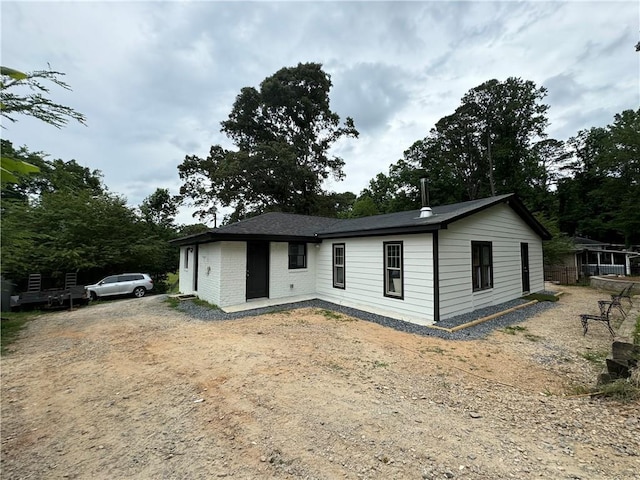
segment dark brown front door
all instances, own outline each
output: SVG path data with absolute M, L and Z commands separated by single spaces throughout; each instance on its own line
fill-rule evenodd
M 521 256 L 522 278 L 522 290 L 524 294 L 530 291 L 529 265 L 528 243 L 521 243 Z
M 246 299 L 268 297 L 269 293 L 268 287 L 269 265 L 269 242 L 247 242 L 247 260 L 246 283 Z

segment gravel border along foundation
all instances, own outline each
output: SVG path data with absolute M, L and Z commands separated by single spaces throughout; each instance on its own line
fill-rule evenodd
M 362 320 L 372 322 L 404 332 L 425 336 L 430 336 L 455 340 L 472 340 L 485 337 L 494 330 L 522 322 L 539 313 L 555 306 L 556 302 L 539 302 L 516 310 L 482 323 L 453 332 L 449 332 L 366 312 L 317 299 L 312 300 L 262 308 L 233 313 L 226 313 L 219 309 L 199 305 L 190 300 L 181 301 L 178 306 L 179 310 L 196 319 L 208 321 L 221 321 L 249 317 L 286 310 L 291 310 L 303 308 L 320 308 L 344 314 Z M 437 322 L 438 327 L 450 328 L 468 323 L 481 318 L 527 303 L 524 299 L 516 299 L 502 304 L 481 309 Z M 542 292 L 552 294 L 556 292 Z

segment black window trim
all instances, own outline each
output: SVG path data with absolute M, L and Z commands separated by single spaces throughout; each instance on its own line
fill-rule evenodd
M 307 242 L 288 242 L 288 270 L 304 269 L 308 268 L 307 267 Z M 294 245 L 298 246 L 303 245 L 303 253 L 302 255 L 303 259 L 303 266 L 298 266 L 297 264 L 292 266 L 292 261 L 291 246 Z M 299 255 L 297 254 L 294 256 L 298 257 Z
M 493 270 L 493 246 L 491 241 L 471 241 L 471 257 L 472 279 L 472 284 L 473 292 L 479 292 L 492 289 L 494 285 Z M 483 263 L 482 252 L 485 246 L 489 246 L 489 260 L 488 265 L 489 269 L 488 274 L 488 286 L 483 286 L 483 268 L 486 264 Z M 475 272 L 475 267 L 473 263 L 474 251 L 477 247 L 479 249 L 480 271 L 480 277 L 481 287 L 476 286 L 477 275 Z
M 383 293 L 385 297 L 402 300 L 404 300 L 404 262 L 403 241 L 388 241 L 383 243 Z M 388 278 L 387 273 L 388 268 L 387 265 L 387 246 L 396 245 L 400 247 L 400 280 L 401 288 L 400 295 L 395 295 L 391 293 L 387 282 Z
M 345 243 L 332 243 L 332 260 L 333 282 L 333 288 L 346 289 L 346 247 Z M 342 265 L 336 265 L 336 248 L 342 247 Z M 343 272 L 342 276 L 343 280 L 342 284 L 338 283 L 336 277 L 336 270 L 338 267 L 342 267 Z

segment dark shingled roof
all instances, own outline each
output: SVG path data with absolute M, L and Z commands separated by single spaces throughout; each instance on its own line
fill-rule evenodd
M 276 212 L 271 212 L 245 219 L 235 223 L 212 229 L 206 232 L 172 240 L 173 244 L 184 245 L 224 240 L 258 240 L 281 241 L 312 241 L 316 239 L 316 233 L 334 224 L 347 221 L 341 219 Z
M 225 240 L 317 241 L 326 238 L 331 238 L 399 234 L 427 232 L 447 228 L 448 224 L 466 217 L 500 203 L 507 203 L 537 233 L 544 239 L 552 238 L 549 232 L 539 223 L 514 194 L 508 194 L 449 205 L 432 207 L 433 216 L 421 218 L 419 210 L 415 210 L 351 219 L 340 219 L 273 212 L 254 217 L 232 224 L 211 230 L 205 233 L 174 240 L 173 243 L 180 245 Z

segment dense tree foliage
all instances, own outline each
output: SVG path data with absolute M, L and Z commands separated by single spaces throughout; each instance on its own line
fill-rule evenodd
M 81 282 L 87 283 L 96 281 L 108 274 L 130 271 L 143 271 L 151 274 L 157 282 L 163 280 L 165 273 L 176 270 L 178 261 L 177 250 L 167 242 L 177 235 L 173 224 L 174 218 L 165 211 L 158 215 L 149 212 L 149 218 L 141 218 L 132 207 L 127 206 L 125 199 L 107 192 L 98 170 L 91 171 L 74 161 L 48 160 L 23 148 L 15 150 L 9 141 L 2 141 L 3 148 L 18 160 L 26 159 L 40 168 L 39 172 L 25 177 L 21 183 L 4 185 L 2 191 L 1 222 L 1 262 L 3 275 L 21 285 L 30 273 L 40 273 L 45 277 L 63 279 L 66 272 L 77 272 Z M 141 207 L 154 205 L 154 200 L 160 195 L 151 195 Z
M 228 150 L 219 145 L 212 146 L 207 157 L 187 156 L 178 169 L 182 181 L 181 194 L 192 201 L 199 209 L 197 213 L 202 219 L 215 214 L 217 205 L 233 208 L 232 220 L 270 210 L 307 214 L 316 214 L 325 209 L 327 201 L 322 186 L 323 181 L 331 176 L 337 179 L 343 179 L 344 160 L 330 153 L 331 146 L 341 137 L 356 137 L 358 133 L 350 117 L 340 125 L 340 117 L 329 108 L 330 77 L 318 63 L 307 63 L 289 68 L 283 68 L 262 82 L 259 90 L 252 87 L 243 88 L 235 101 L 228 119 L 222 123 L 222 130 L 238 149 Z
M 147 222 L 168 229 L 174 229 L 175 225 L 174 223 L 180 202 L 177 197 L 171 196 L 168 189 L 159 188 L 152 194 L 144 199 L 140 207 L 141 216 Z
M 100 171 L 81 166 L 75 160 L 65 161 L 59 159 L 53 160 L 47 160 L 43 154 L 29 151 L 26 147 L 15 149 L 11 142 L 4 139 L 0 141 L 3 154 L 16 160 L 35 166 L 36 170 L 27 174 L 16 173 L 16 182 L 11 182 L 4 184 L 1 191 L 3 199 L 10 198 L 26 200 L 30 197 L 36 197 L 44 193 L 50 193 L 60 190 L 76 191 L 87 190 L 94 194 L 98 195 L 105 192 L 105 188 L 102 182 L 102 175 Z
M 574 160 L 564 169 L 569 175 L 559 181 L 557 194 L 559 205 L 559 217 L 561 229 L 571 235 L 578 234 L 613 243 L 619 243 L 628 245 L 640 243 L 640 109 L 636 110 L 627 110 L 615 115 L 613 124 L 603 127 L 596 127 L 580 132 L 568 142 L 572 150 Z
M 532 82 L 510 77 L 506 81 L 490 80 L 472 89 L 463 96 L 460 106 L 452 114 L 441 118 L 425 138 L 414 143 L 404 154 L 404 158 L 391 166 L 388 174 L 378 174 L 360 196 L 372 199 L 377 211 L 383 213 L 417 207 L 420 201 L 419 178 L 425 175 L 429 180 L 430 199 L 433 206 L 473 199 L 516 191 L 526 202 L 546 205 L 546 194 L 555 177 L 551 173 L 563 157 L 563 143 L 546 137 L 548 105 L 542 103 L 547 91 Z
M 566 142 L 546 137 L 548 105 L 542 103 L 547 91 L 531 82 L 511 77 L 504 82 L 491 80 L 469 91 L 455 112 L 440 119 L 425 138 L 417 141 L 404 152 L 403 158 L 390 166 L 388 173 L 378 173 L 354 202 L 350 212 L 353 217 L 413 209 L 420 206 L 419 178 L 427 177 L 429 181 L 430 204 L 434 206 L 513 192 L 517 193 L 531 210 L 539 214 L 542 221 L 555 238 L 545 246 L 546 261 L 555 261 L 572 248 L 569 236 L 578 234 L 609 243 L 640 244 L 640 111 L 627 110 L 615 116 L 613 124 L 582 131 Z

